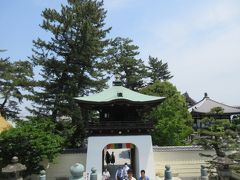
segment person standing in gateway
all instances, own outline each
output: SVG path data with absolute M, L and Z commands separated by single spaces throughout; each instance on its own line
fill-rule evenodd
M 112 152 L 110 160 L 111 160 L 112 165 L 114 165 L 115 161 L 115 157 L 114 152 Z
M 149 176 L 148 178 L 145 174 L 145 170 L 141 170 L 141 175 L 138 180 L 149 180 Z
M 109 152 L 107 151 L 106 150 L 105 160 L 107 165 L 109 165 L 111 160 L 111 156 Z

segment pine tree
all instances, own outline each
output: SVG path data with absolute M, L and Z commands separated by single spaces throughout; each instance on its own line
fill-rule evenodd
M 76 146 L 84 137 L 85 133 L 84 129 L 85 123 L 82 117 L 81 111 L 74 98 L 78 96 L 83 96 L 93 92 L 101 90 L 106 85 L 106 79 L 101 68 L 102 59 L 105 54 L 105 50 L 109 43 L 106 37 L 111 28 L 105 28 L 104 20 L 106 16 L 106 12 L 103 8 L 103 1 L 91 0 L 69 0 L 67 5 L 62 5 L 60 11 L 53 9 L 46 9 L 42 12 L 43 22 L 40 27 L 52 35 L 50 40 L 44 40 L 39 38 L 33 41 L 34 47 L 31 59 L 36 66 L 40 67 L 41 71 L 41 79 L 37 82 L 38 88 L 35 87 L 32 98 L 34 108 L 29 111 L 41 116 L 46 116 L 50 117 L 56 122 L 64 118 L 71 121 L 75 131 L 70 139 L 72 146 Z M 59 122 L 57 128 L 64 131 L 65 125 Z
M 224 111 L 224 109 L 220 107 L 213 107 L 207 116 L 201 120 L 204 125 L 204 127 L 200 129 L 199 130 L 199 137 L 195 137 L 194 139 L 195 143 L 201 145 L 206 149 L 210 149 L 215 151 L 215 154 L 200 154 L 200 155 L 213 158 L 209 161 L 210 163 L 209 169 L 211 173 L 213 171 L 216 169 L 219 176 L 220 177 L 222 178 L 221 175 L 220 171 L 224 170 L 228 170 L 232 168 L 239 168 L 239 166 L 233 167 L 228 166 L 232 163 L 233 165 L 234 163 L 229 159 L 236 160 L 237 160 L 235 155 L 239 155 L 239 150 L 240 146 L 239 142 L 240 140 L 239 136 L 240 132 L 238 128 L 227 119 L 218 119 L 213 116 L 213 114 L 217 116 L 222 115 Z M 231 152 L 236 152 L 233 154 L 229 153 Z M 221 162 L 218 161 L 220 160 Z
M 104 29 L 106 12 L 103 8 L 103 2 L 94 0 L 73 0 L 68 2 L 68 5 L 61 7 L 61 11 L 59 12 L 54 9 L 46 9 L 42 12 L 43 22 L 40 27 L 50 33 L 51 33 L 51 39 L 47 41 L 39 38 L 33 42 L 34 44 L 32 60 L 36 66 L 40 66 L 42 79 L 38 81 L 38 85 L 41 89 L 40 90 L 35 88 L 33 99 L 38 105 L 32 112 L 50 116 L 55 120 L 60 117 L 64 116 L 71 117 L 73 121 L 77 121 L 81 115 L 74 99 L 74 97 L 86 95 L 92 92 L 102 89 L 106 82 L 100 69 L 101 59 L 104 54 L 105 48 L 108 44 L 108 40 L 105 38 L 110 29 L 110 28 Z
M 111 46 L 108 51 L 108 58 L 107 56 L 108 61 L 109 73 L 114 75 L 115 74 L 120 75 L 121 79 L 122 82 L 125 87 L 133 90 L 137 90 L 142 87 L 143 87 L 144 83 L 144 78 L 146 78 L 146 68 L 143 61 L 136 56 L 140 53 L 138 51 L 139 47 L 133 44 L 132 45 L 133 41 L 131 39 L 118 37 L 111 41 Z
M 26 61 L 19 61 L 11 62 L 9 58 L 0 58 L 0 114 L 6 118 L 13 119 L 13 120 L 18 118 L 19 112 L 21 111 L 19 105 L 32 89 L 31 88 L 33 81 L 33 74 L 32 67 L 31 63 L 30 63 Z
M 158 80 L 162 80 L 165 81 L 171 79 L 173 77 L 169 71 L 168 69 L 168 65 L 167 63 L 163 63 L 163 62 L 161 59 L 159 62 L 158 58 L 156 58 L 149 56 L 148 62 L 149 66 L 147 67 L 148 71 L 148 77 L 150 78 L 151 82 L 150 82 L 151 84 Z

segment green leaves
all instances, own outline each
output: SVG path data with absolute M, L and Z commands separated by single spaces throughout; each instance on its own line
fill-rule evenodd
M 62 5 L 61 10 L 57 11 L 53 9 L 46 9 L 42 12 L 43 20 L 41 27 L 45 30 L 50 33 L 52 37 L 49 41 L 43 40 L 39 38 L 35 41 L 33 41 L 34 45 L 33 51 L 34 53 L 31 59 L 36 66 L 40 66 L 42 73 L 42 80 L 38 83 L 42 90 L 35 89 L 32 99 L 39 105 L 31 112 L 44 115 L 51 115 L 55 119 L 58 117 L 64 116 L 75 117 L 72 113 L 72 109 L 79 108 L 74 100 L 74 97 L 81 96 L 100 90 L 105 86 L 106 80 L 100 66 L 105 49 L 108 44 L 108 41 L 105 37 L 111 28 L 104 28 L 105 24 L 104 21 L 106 12 L 102 7 L 104 3 L 97 1 L 83 0 L 81 1 L 72 1 L 66 6 Z
M 102 59 L 105 53 L 109 40 L 105 37 L 111 28 L 105 28 L 105 22 L 106 12 L 103 8 L 103 2 L 92 0 L 82 0 L 80 1 L 68 1 L 68 5 L 62 5 L 60 11 L 47 8 L 42 13 L 43 21 L 40 27 L 50 34 L 51 38 L 47 40 L 39 38 L 32 42 L 34 46 L 31 59 L 34 65 L 38 67 L 41 71 L 41 79 L 35 84 L 39 87 L 34 89 L 33 94 L 30 98 L 34 101 L 34 107 L 30 111 L 36 115 L 41 116 L 47 116 L 52 118 L 57 124 L 57 128 L 62 129 L 68 138 L 65 145 L 69 147 L 81 145 L 79 141 L 83 140 L 85 134 L 84 127 L 85 123 L 81 116 L 80 110 L 74 98 L 78 96 L 83 96 L 101 90 L 106 84 L 107 79 L 103 71 Z M 66 117 L 72 121 L 71 129 L 69 123 L 65 126 L 57 120 Z
M 191 117 L 187 109 L 186 103 L 184 99 L 174 86 L 170 82 L 164 81 L 165 82 L 157 81 L 155 83 L 146 87 L 141 90 L 142 93 L 150 95 L 161 96 L 166 97 L 165 101 L 160 105 L 154 109 L 151 113 L 148 114 L 146 118 L 151 119 L 155 125 L 154 130 L 152 134 L 153 142 L 154 144 L 163 146 L 166 145 L 183 145 L 186 143 L 185 140 L 192 132 L 191 121 Z
M 17 116 L 20 110 L 18 106 L 19 103 L 21 103 L 24 97 L 27 97 L 27 94 L 32 90 L 33 78 L 33 74 L 32 65 L 30 62 L 26 61 L 19 61 L 11 62 L 8 57 L 7 59 L 0 58 L 0 97 L 1 101 L 0 106 L 0 113 L 5 117 L 15 119 L 13 118 L 17 118 Z
M 209 113 L 210 114 L 223 114 L 224 110 L 222 107 L 215 107 L 211 109 Z
M 64 139 L 60 136 L 56 134 L 55 129 L 55 125 L 48 119 L 32 118 L 27 121 L 21 121 L 17 123 L 17 127 L 4 132 L 0 134 L 0 144 L 1 152 L 0 157 L 2 160 L 2 165 L 4 166 L 10 163 L 12 156 L 18 156 L 20 162 L 27 166 L 27 174 L 38 173 L 41 168 L 40 162 L 46 160 L 53 161 L 56 156 L 60 151 Z
M 118 37 L 114 39 L 113 39 L 110 44 L 111 45 L 107 52 L 106 62 L 107 64 L 106 70 L 107 69 L 110 76 L 115 75 L 120 75 L 121 79 L 122 82 L 125 87 L 133 90 L 137 90 L 142 87 L 143 87 L 144 83 L 144 78 L 146 78 L 146 68 L 143 61 L 135 56 L 139 55 L 138 49 L 139 47 L 133 44 L 132 45 L 133 41 L 127 38 L 124 38 Z
M 199 136 L 193 140 L 198 144 L 201 145 L 206 149 L 210 149 L 215 151 L 215 155 L 213 156 L 211 161 L 208 161 L 212 164 L 209 167 L 211 173 L 211 170 L 215 171 L 217 168 L 217 172 L 222 169 L 222 164 L 220 164 L 215 162 L 216 156 L 219 157 L 224 157 L 227 161 L 227 155 L 230 159 L 238 161 L 238 157 L 240 145 L 239 140 L 240 142 L 239 136 L 238 136 L 240 132 L 236 127 L 236 123 L 231 123 L 229 119 L 224 119 L 214 118 L 220 116 L 214 116 L 216 115 L 220 115 L 223 113 L 223 109 L 220 107 L 214 107 L 216 108 L 212 108 L 208 115 L 203 119 L 201 120 L 203 125 L 204 125 L 203 128 L 202 128 L 198 130 Z M 229 167 L 226 163 L 225 168 L 227 169 L 231 168 L 232 169 L 239 168 L 239 166 L 235 165 L 236 166 L 231 166 Z M 221 176 L 221 173 L 217 175 Z
M 153 83 L 158 80 L 162 80 L 165 81 L 171 79 L 173 77 L 168 70 L 168 65 L 167 63 L 163 63 L 163 62 L 161 59 L 159 62 L 158 58 L 156 58 L 149 56 L 148 63 L 149 65 L 147 66 L 148 72 L 148 76 L 150 77 L 151 83 Z

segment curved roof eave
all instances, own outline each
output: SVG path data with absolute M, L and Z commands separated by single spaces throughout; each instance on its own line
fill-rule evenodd
M 224 114 L 227 115 L 240 114 L 240 111 L 236 112 L 223 112 L 223 116 Z M 193 109 L 192 112 L 195 113 L 193 112 L 201 114 L 206 114 L 206 112 L 198 111 L 197 111 Z M 209 113 L 207 114 L 214 115 L 214 113 L 210 114 L 212 113 Z M 221 115 L 221 114 L 220 113 L 220 115 Z
M 208 97 L 204 97 L 203 99 L 198 102 L 198 103 L 191 107 L 189 109 L 190 112 L 194 112 L 198 113 L 205 114 L 210 112 L 212 108 L 216 107 L 220 107 L 223 108 L 224 111 L 223 114 L 230 114 L 228 115 L 235 114 L 240 114 L 240 109 L 236 108 L 232 106 L 227 105 L 222 103 L 220 103 Z
M 139 93 L 128 89 L 123 87 L 124 86 L 114 86 L 110 88 L 103 91 L 102 92 L 91 95 L 90 96 L 78 97 L 75 98 L 79 103 L 96 105 L 99 104 L 108 104 L 116 102 L 127 102 L 133 104 L 141 104 L 139 105 L 150 104 L 160 103 L 166 98 L 164 97 L 152 96 Z
M 75 100 L 79 100 L 77 101 L 84 104 L 100 105 L 104 105 L 111 104 L 117 102 L 115 103 L 122 102 L 127 102 L 131 104 L 141 105 L 148 104 L 154 104 L 163 102 L 165 99 L 166 98 L 162 98 L 160 99 L 148 101 L 133 101 L 126 99 L 117 99 L 106 101 L 97 102 L 84 100 L 77 99 Z

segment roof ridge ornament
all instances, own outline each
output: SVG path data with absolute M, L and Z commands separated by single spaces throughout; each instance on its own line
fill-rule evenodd
M 113 81 L 113 86 L 122 86 L 122 82 L 120 78 L 122 77 L 118 74 L 116 74 L 115 77 L 115 81 Z
M 206 91 L 204 94 L 204 98 L 209 98 L 208 93 Z

